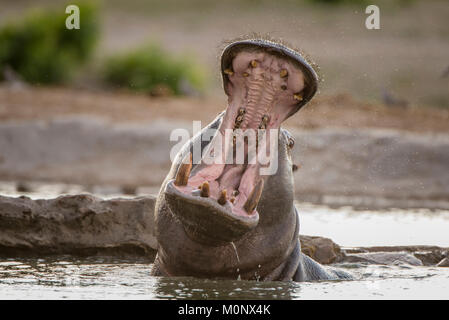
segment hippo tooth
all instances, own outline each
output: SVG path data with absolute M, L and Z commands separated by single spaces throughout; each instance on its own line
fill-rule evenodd
M 176 177 L 174 184 L 177 186 L 186 186 L 188 182 L 189 177 L 192 167 L 192 155 L 193 154 L 189 153 L 189 162 L 187 163 L 182 163 L 179 168 L 177 172 Z
M 244 207 L 245 211 L 249 214 L 251 214 L 257 206 L 261 196 L 263 190 L 264 184 L 264 183 L 263 179 L 260 179 L 252 191 L 244 205 Z
M 288 75 L 288 71 L 286 69 L 282 69 L 280 72 L 280 77 L 283 78 L 287 76 Z
M 230 199 L 230 202 L 234 204 L 235 200 L 235 198 L 233 195 Z
M 228 75 L 232 76 L 234 73 L 231 69 L 225 69 L 223 72 Z
M 250 63 L 251 67 L 255 68 L 256 66 L 257 68 L 258 62 L 256 60 L 252 60 Z
M 300 94 L 294 94 L 294 99 L 300 101 L 304 100 L 303 99 L 302 95 Z
M 220 205 L 224 205 L 226 203 L 227 199 L 227 193 L 226 189 L 223 189 L 220 194 L 220 197 L 218 198 L 218 202 Z
M 242 75 L 244 76 L 242 77 L 248 77 L 249 75 L 249 73 L 245 72 L 244 71 Z
M 201 188 L 201 197 L 209 197 L 210 193 L 210 189 L 209 184 L 206 180 L 202 185 Z

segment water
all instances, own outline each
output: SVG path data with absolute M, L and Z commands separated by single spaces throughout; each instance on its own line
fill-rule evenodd
M 388 246 L 411 245 L 431 245 L 449 247 L 449 210 L 411 209 L 367 210 L 356 210 L 350 207 L 332 208 L 324 206 L 301 203 L 296 203 L 300 216 L 300 234 L 328 237 L 341 246 Z
M 355 279 L 350 281 L 333 281 L 306 283 L 280 282 L 267 282 L 232 280 L 208 280 L 183 277 L 167 278 L 150 277 L 151 262 L 141 259 L 128 260 L 104 257 L 77 258 L 69 256 L 59 256 L 28 259 L 0 259 L 0 299 L 449 299 L 449 268 L 369 265 L 361 264 L 343 264 L 334 266 L 353 274 Z M 409 209 L 373 210 L 360 211 L 349 207 L 334 208 L 310 204 L 298 203 L 302 234 L 326 236 L 343 246 L 406 245 L 434 245 L 449 247 L 449 210 Z M 34 198 L 48 198 L 56 196 L 60 191 L 57 187 L 42 193 L 26 194 Z M 7 195 L 16 196 L 15 190 L 11 190 Z
M 228 280 L 208 280 L 183 277 L 169 278 L 156 278 L 149 275 L 151 264 L 145 261 L 104 258 L 86 258 L 81 260 L 66 256 L 41 259 L 5 259 L 0 261 L 0 299 L 348 299 L 449 299 L 449 269 L 432 267 L 369 266 L 361 264 L 346 264 L 337 266 L 355 275 L 355 280 L 349 281 L 303 283 L 285 282 L 267 282 Z

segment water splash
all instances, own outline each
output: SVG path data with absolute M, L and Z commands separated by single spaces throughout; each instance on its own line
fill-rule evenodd
M 234 250 L 238 263 L 239 265 L 240 263 L 240 261 L 238 253 L 235 245 L 234 242 L 231 242 L 231 244 Z M 241 280 L 240 270 L 238 267 L 236 271 L 238 275 L 237 280 Z
M 231 242 L 231 244 L 233 248 L 236 255 L 237 260 L 240 265 L 240 261 L 238 253 L 235 245 L 234 242 Z

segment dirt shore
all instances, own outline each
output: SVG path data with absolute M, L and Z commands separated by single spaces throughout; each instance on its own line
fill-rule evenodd
M 28 87 L 24 89 L 16 89 L 6 86 L 0 86 L 0 122 L 6 122 L 28 120 L 48 120 L 63 116 L 83 115 L 100 117 L 116 123 L 143 123 L 160 119 L 174 119 L 182 121 L 202 121 L 204 125 L 210 122 L 226 105 L 226 99 L 224 94 L 196 98 L 190 97 L 170 97 L 152 98 L 146 95 L 139 95 L 120 92 L 89 91 L 64 88 L 40 88 Z M 363 128 L 381 128 L 417 132 L 449 132 L 449 109 L 414 107 L 388 107 L 384 105 L 367 103 L 356 100 L 346 93 L 333 96 L 318 96 L 294 117 L 288 120 L 285 125 L 288 128 L 308 129 L 326 127 Z

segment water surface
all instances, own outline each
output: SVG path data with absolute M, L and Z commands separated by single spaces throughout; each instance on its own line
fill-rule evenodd
M 266 282 L 231 280 L 208 280 L 183 277 L 165 278 L 156 278 L 149 275 L 151 264 L 145 261 L 128 260 L 107 258 L 92 258 L 76 259 L 66 256 L 41 259 L 4 259 L 0 261 L 0 299 L 449 299 L 449 269 L 432 267 L 384 266 L 369 266 L 361 264 L 345 264 L 337 266 L 355 275 L 355 281 L 333 281 L 306 283 L 282 282 Z
M 13 258 L 0 260 L 0 299 L 378 299 L 449 299 L 449 268 L 349 264 L 335 265 L 354 275 L 355 280 L 347 281 L 333 281 L 306 283 L 282 282 L 266 282 L 231 280 L 210 280 L 181 277 L 169 278 L 150 277 L 151 261 L 140 259 L 128 260 L 105 257 L 78 258 L 66 256 L 26 259 Z M 449 210 L 410 209 L 368 210 L 356 210 L 350 207 L 333 208 L 326 206 L 303 203 L 296 203 L 300 213 L 301 233 L 328 237 L 343 246 L 406 245 L 436 245 L 449 248 Z M 18 196 L 24 194 L 33 198 L 50 198 L 58 196 L 62 190 L 58 185 L 49 185 L 36 193 L 18 193 L 12 184 L 8 190 L 3 183 L 0 193 L 10 196 Z M 80 193 L 82 189 L 65 185 L 64 190 L 68 193 Z M 106 198 L 124 195 L 106 192 L 110 194 L 99 194 Z

